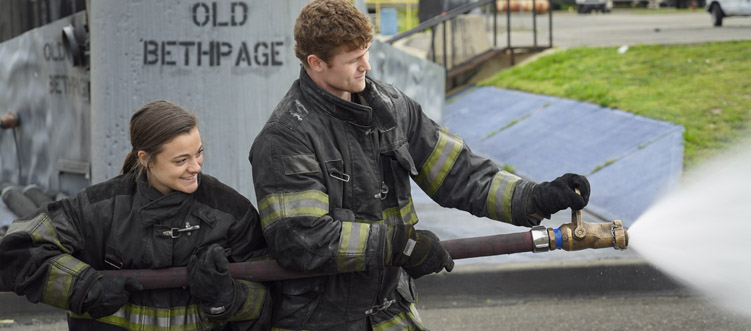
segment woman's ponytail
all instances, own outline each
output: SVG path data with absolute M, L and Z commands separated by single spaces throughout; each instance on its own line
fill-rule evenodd
M 126 174 L 132 172 L 134 172 L 137 168 L 138 162 L 137 153 L 134 153 L 134 151 L 130 151 L 127 155 L 125 159 L 121 170 L 121 174 Z

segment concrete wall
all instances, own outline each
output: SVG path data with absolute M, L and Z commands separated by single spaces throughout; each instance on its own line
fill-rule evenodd
M 170 100 L 197 114 L 206 152 L 204 171 L 219 178 L 254 201 L 251 171 L 247 157 L 252 142 L 275 106 L 298 76 L 300 65 L 293 51 L 293 23 L 306 0 L 213 2 L 160 0 L 143 2 L 108 0 L 91 1 L 88 15 L 90 35 L 90 70 L 73 66 L 62 45 L 61 29 L 75 20 L 83 23 L 87 14 L 81 13 L 28 32 L 19 37 L 0 44 L 0 113 L 15 111 L 23 122 L 16 130 L 0 130 L 0 181 L 20 185 L 36 184 L 46 191 L 62 191 L 71 194 L 90 184 L 101 182 L 118 174 L 124 157 L 130 149 L 128 125 L 131 114 L 145 103 L 160 99 Z M 371 53 L 372 77 L 393 84 L 422 104 L 424 111 L 436 121 L 441 122 L 444 100 L 444 70 L 435 64 L 405 54 L 386 44 L 375 41 Z
M 434 63 L 408 54 L 388 44 L 375 40 L 371 46 L 370 61 L 372 69 L 368 75 L 376 79 L 392 84 L 420 103 L 424 112 L 432 119 L 438 123 L 442 123 L 445 100 L 445 69 Z
M 92 181 L 99 182 L 119 173 L 123 158 L 130 149 L 127 128 L 130 115 L 146 102 L 162 99 L 173 101 L 199 116 L 199 125 L 206 150 L 203 172 L 213 175 L 248 197 L 254 197 L 248 153 L 253 140 L 278 102 L 298 75 L 300 63 L 294 55 L 293 24 L 306 0 L 249 1 L 185 1 L 165 0 L 143 1 L 99 0 L 91 2 L 91 71 L 92 141 Z

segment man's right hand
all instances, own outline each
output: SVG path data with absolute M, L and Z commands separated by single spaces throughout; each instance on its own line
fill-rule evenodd
M 586 177 L 577 174 L 567 173 L 557 178 L 551 182 L 542 182 L 534 187 L 528 205 L 532 205 L 544 218 L 550 218 L 550 215 L 567 208 L 574 210 L 579 210 L 583 208 L 587 205 L 590 193 L 590 185 Z M 575 192 L 578 188 L 579 193 Z
M 412 278 L 417 279 L 427 274 L 439 272 L 445 268 L 449 272 L 453 270 L 454 264 L 453 260 L 447 251 L 441 246 L 439 238 L 435 234 L 430 231 L 424 230 L 415 230 L 412 225 L 397 225 L 394 229 L 394 233 L 392 242 L 393 246 L 392 266 L 402 266 L 404 269 Z

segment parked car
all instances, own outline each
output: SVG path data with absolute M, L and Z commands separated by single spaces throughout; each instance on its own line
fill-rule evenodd
M 715 26 L 722 26 L 723 18 L 731 16 L 751 16 L 751 0 L 707 0 L 707 11 L 711 14 L 712 24 Z
M 580 13 L 589 13 L 593 11 L 599 10 L 603 13 L 607 13 L 611 12 L 613 5 L 613 0 L 576 0 L 577 12 Z

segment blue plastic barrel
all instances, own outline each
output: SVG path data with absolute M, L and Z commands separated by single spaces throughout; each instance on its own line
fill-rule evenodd
M 380 31 L 382 35 L 394 35 L 398 33 L 397 10 L 394 8 L 382 8 L 380 11 Z

